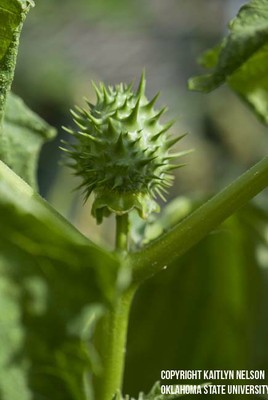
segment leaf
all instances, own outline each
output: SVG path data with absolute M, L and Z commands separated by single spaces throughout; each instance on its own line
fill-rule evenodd
M 268 63 L 268 2 L 265 0 L 252 0 L 241 8 L 237 16 L 229 25 L 230 33 L 219 45 L 205 53 L 201 59 L 201 64 L 207 68 L 214 68 L 211 73 L 193 78 L 189 80 L 189 89 L 205 92 L 209 92 L 226 82 L 253 110 L 256 114 L 263 122 L 268 123 L 268 77 L 267 73 Z
M 27 385 L 26 374 L 27 376 L 27 367 L 23 366 L 21 362 L 12 363 L 10 362 L 19 351 L 23 344 L 24 336 L 22 329 L 20 329 L 20 309 L 18 292 L 18 288 L 4 276 L 2 276 L 0 282 L 0 311 L 0 332 L 1 338 L 0 361 L 0 396 L 1 400 L 7 400 L 19 398 L 23 400 L 32 399 L 30 391 Z M 15 381 L 17 385 L 13 385 Z
M 138 292 L 131 315 L 129 329 L 129 343 L 126 362 L 125 392 L 134 394 L 141 390 L 147 391 L 151 382 L 160 379 L 160 370 L 231 369 L 264 368 L 268 366 L 267 358 L 262 365 L 252 362 L 252 357 L 257 358 L 256 344 L 252 339 L 259 328 L 257 317 L 262 295 L 260 291 L 260 263 L 257 256 L 267 224 L 267 213 L 261 211 L 255 206 L 247 206 L 236 215 L 229 219 L 186 254 L 146 283 Z M 259 352 L 262 354 L 267 334 L 267 330 L 259 347 Z
M 7 147 L 9 162 L 9 166 L 21 177 L 34 188 L 36 187 L 36 168 L 41 147 L 45 141 L 52 139 L 56 134 L 56 130 L 50 126 L 36 114 L 27 107 L 19 97 L 10 93 L 7 99 L 4 123 L 4 132 L 7 139 Z
M 95 322 L 115 300 L 117 295 L 123 289 L 120 285 L 120 263 L 115 257 L 92 243 L 61 217 L 24 182 L 4 164 L 0 161 L 0 272 L 1 278 L 0 285 L 2 289 L 0 305 L 1 326 L 0 331 L 3 345 L 0 350 L 0 373 L 5 368 L 4 381 L 0 380 L 0 400 L 7 400 L 18 397 L 10 394 L 13 389 L 25 394 L 22 400 L 47 398 L 58 400 L 86 400 L 86 393 L 84 387 L 85 377 L 97 368 L 98 357 L 90 340 Z M 16 388 L 12 382 L 12 370 L 16 378 Z M 33 397 L 29 397 L 30 388 Z M 9 380 L 6 378 L 10 370 Z M 4 385 L 8 386 L 7 392 Z
M 191 204 L 190 200 L 185 197 L 178 196 L 166 205 L 160 215 L 161 216 L 153 214 L 149 216 L 148 220 L 144 221 L 139 218 L 136 212 L 130 213 L 131 229 L 131 239 L 133 243 L 136 247 L 140 247 L 146 244 L 155 239 L 166 231 L 169 230 L 186 216 L 188 215 L 191 209 Z

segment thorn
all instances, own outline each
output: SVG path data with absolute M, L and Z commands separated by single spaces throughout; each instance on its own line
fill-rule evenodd
M 170 181 L 170 182 L 174 180 L 174 176 L 168 173 L 165 173 L 165 178 L 164 182 L 166 183 Z
M 137 92 L 137 95 L 140 97 L 145 94 L 146 81 L 145 78 L 145 69 L 143 69 L 139 84 Z
M 113 137 L 117 136 L 118 132 L 114 125 L 113 119 L 110 116 L 108 119 L 108 129 L 111 134 L 112 138 Z
M 159 92 L 153 97 L 154 98 L 142 107 L 143 109 L 148 111 L 152 109 L 158 98 L 160 94 L 160 92 Z
M 95 124 L 96 125 L 101 125 L 102 123 L 101 119 L 98 119 L 90 114 L 91 113 L 86 112 L 88 113 L 86 114 L 89 120 Z
M 161 190 L 163 193 L 168 194 L 168 191 L 162 186 L 158 188 L 160 189 L 158 190 Z M 162 181 L 162 185 L 166 183 Z
M 78 114 L 72 109 L 70 109 L 70 112 L 73 117 L 77 119 L 83 120 L 81 116 Z
M 163 134 L 167 131 L 174 125 L 175 121 L 176 120 L 173 120 L 164 125 L 163 129 L 156 134 L 151 138 L 151 141 L 155 141 Z
M 85 116 L 86 117 L 96 125 L 101 125 L 102 121 L 102 120 L 100 117 L 99 119 L 95 117 L 87 110 L 83 108 L 82 110 L 81 108 L 81 111 Z
M 155 166 L 155 168 L 160 168 L 165 166 L 166 165 L 168 164 L 164 162 L 159 162 L 161 163 L 156 163 Z
M 112 101 L 111 100 L 109 93 L 108 93 L 106 88 L 104 84 L 103 85 L 102 87 L 104 98 L 105 103 L 108 104 Z
M 123 152 L 124 151 L 124 147 L 123 136 L 122 132 L 121 132 L 116 143 L 115 147 L 115 151 L 119 153 Z
M 175 137 L 175 138 L 167 140 L 165 144 L 165 148 L 168 149 L 170 148 L 178 142 L 181 138 L 179 137 Z
M 72 144 L 65 140 L 61 139 L 60 142 L 60 143 L 67 146 L 71 146 Z
M 95 188 L 96 186 L 96 182 L 94 182 L 90 184 L 86 183 L 87 182 L 83 182 L 78 186 L 73 190 L 75 190 L 80 189 L 84 187 L 85 187 L 83 191 L 84 194 L 86 198 L 85 197 L 85 202 Z
M 112 190 L 116 189 L 118 187 L 122 186 L 123 182 L 123 180 L 121 176 L 117 176 L 115 179 L 115 182 L 113 186 L 112 185 Z
M 153 118 L 159 119 L 161 115 L 165 113 L 166 112 L 168 108 L 167 107 L 163 107 L 156 115 L 155 114 Z
M 61 126 L 62 129 L 68 133 L 72 135 L 76 134 L 75 133 L 71 128 L 68 128 L 64 126 Z
M 181 157 L 189 154 L 193 152 L 195 150 L 191 149 L 190 150 L 180 151 L 182 152 L 172 153 L 168 155 L 168 156 L 164 158 L 164 160 L 168 160 Z
M 149 155 L 147 156 L 151 157 L 159 150 L 160 146 L 157 146 L 147 154 Z
M 80 123 L 77 119 L 74 119 L 74 121 L 78 127 L 82 129 L 82 130 L 85 129 L 87 128 L 83 125 L 85 124 Z
M 145 158 L 137 162 L 137 165 L 141 167 L 146 165 L 150 163 L 152 161 L 158 157 L 148 157 L 150 158 Z
M 83 114 L 83 109 L 77 105 L 74 106 L 77 111 L 81 114 Z
M 166 112 L 167 108 L 168 107 L 165 107 L 162 109 L 156 114 L 152 117 L 146 121 L 146 124 L 149 126 L 154 125 L 159 119 L 162 114 Z
M 185 134 L 178 136 L 172 139 L 167 140 L 165 144 L 165 148 L 168 149 L 178 142 L 182 139 L 188 134 L 186 132 Z
M 82 136 L 86 137 L 91 140 L 97 143 L 101 143 L 103 142 L 99 139 L 95 137 L 88 133 L 82 132 L 79 131 L 78 133 Z
M 94 104 L 91 103 L 87 97 L 83 97 L 83 99 L 87 104 L 90 108 L 91 109 L 95 107 Z
M 91 82 L 96 94 L 98 102 L 102 100 L 102 94 L 100 90 L 97 86 L 94 81 L 91 81 Z
M 140 103 L 140 97 L 139 97 L 134 107 L 128 117 L 127 117 L 122 120 L 128 123 L 133 123 L 137 121 L 139 111 Z
M 91 118 L 91 115 L 89 111 L 84 108 L 82 109 L 81 110 L 81 114 L 84 114 L 86 117 Z
M 70 154 L 71 152 L 72 154 L 72 151 L 65 148 L 61 146 L 58 148 L 60 149 L 66 153 Z
M 98 180 L 98 185 L 107 183 L 108 181 L 109 183 L 110 178 L 106 178 L 108 177 L 104 178 L 100 180 Z
M 125 91 L 128 93 L 130 93 L 133 87 L 134 82 L 132 81 L 130 84 L 126 85 L 126 87 Z
M 109 85 L 108 88 L 110 92 L 111 95 L 113 95 L 114 90 L 113 86 Z
M 188 164 L 185 163 L 181 164 L 167 164 L 167 168 L 165 168 L 169 171 L 181 168 L 187 165 Z
M 165 202 L 166 202 L 166 199 L 161 190 L 163 190 L 162 186 L 161 189 L 157 187 L 154 188 L 155 191 L 161 199 Z
M 127 108 L 128 99 L 126 98 L 124 102 L 120 107 L 120 110 L 123 110 Z
M 162 178 L 154 174 L 153 173 L 150 177 L 150 178 L 155 180 L 162 181 Z
M 125 93 L 129 93 L 131 90 L 133 85 L 133 81 L 132 83 L 128 84 L 125 83 L 123 86 L 124 90 Z
M 129 146 L 132 147 L 133 147 L 140 141 L 142 137 L 140 136 L 135 139 L 129 142 Z M 136 154 L 140 152 L 141 151 L 137 151 Z M 134 156 L 134 153 L 133 154 Z

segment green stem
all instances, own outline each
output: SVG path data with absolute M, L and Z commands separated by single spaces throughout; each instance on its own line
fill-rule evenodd
M 94 390 L 95 400 L 112 400 L 116 392 L 122 389 L 123 376 L 125 359 L 127 333 L 129 316 L 129 312 L 135 290 L 130 290 L 121 295 L 113 309 L 108 311 L 100 323 L 95 333 L 95 344 L 101 358 L 102 364 L 102 374 L 99 376 L 94 378 Z
M 8 93 L 9 93 L 14 76 L 15 69 L 18 50 L 19 44 L 19 40 L 22 27 L 23 24 L 21 23 L 14 32 L 12 41 L 5 55 L 0 63 L 0 83 L 1 81 L 0 90 L 0 159 L 1 159 L 8 164 L 9 162 L 8 157 L 8 153 L 7 149 L 8 145 L 7 140 L 4 134 L 3 128 L 3 124 L 5 111 L 5 107 Z
M 0 159 L 9 165 L 8 152 L 8 144 L 7 139 L 4 133 L 3 125 L 7 98 L 14 76 L 19 45 L 19 41 L 21 32 L 26 15 L 29 10 L 35 4 L 31 1 L 23 2 L 18 1 L 13 11 L 14 4 L 11 8 L 7 7 L 2 7 L 2 13 L 1 24 L 5 19 L 5 15 L 12 15 L 12 25 L 7 29 L 6 36 L 4 34 L 1 40 L 9 46 L 4 53 L 1 53 L 0 64 Z
M 107 311 L 97 327 L 95 334 L 95 345 L 100 355 L 102 364 L 102 375 L 94 378 L 94 388 L 95 400 L 112 400 L 117 391 L 122 389 L 124 367 L 129 313 L 133 297 L 136 289 L 132 286 L 129 290 L 121 294 L 118 298 L 115 305 L 111 309 Z M 128 247 L 128 215 L 116 216 L 116 249 L 121 255 L 122 263 L 127 262 L 125 257 Z
M 128 249 L 128 237 L 129 225 L 128 214 L 125 214 L 121 215 L 117 215 L 116 218 L 116 246 L 115 246 L 117 251 L 125 251 L 125 253 Z
M 182 255 L 214 229 L 223 221 L 268 186 L 268 157 L 266 157 L 242 175 L 235 181 L 216 195 L 168 232 L 160 237 L 142 250 L 130 255 L 130 262 L 133 268 L 133 276 L 134 284 L 140 283 L 164 267 L 176 258 Z

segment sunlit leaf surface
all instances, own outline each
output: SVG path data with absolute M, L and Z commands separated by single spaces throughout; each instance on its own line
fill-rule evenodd
M 268 77 L 267 73 L 268 63 L 268 4 L 267 0 L 252 0 L 241 8 L 236 18 L 229 23 L 229 35 L 217 46 L 203 55 L 200 61 L 204 67 L 212 69 L 211 73 L 190 79 L 189 84 L 190 89 L 206 92 L 210 92 L 225 82 L 245 101 L 262 120 L 263 122 L 268 123 Z
M 0 323 L 1 344 L 0 353 L 0 400 L 9 400 L 17 397 L 23 400 L 48 398 L 57 400 L 86 399 L 84 384 L 85 376 L 97 367 L 95 350 L 90 343 L 91 332 L 97 319 L 114 300 L 119 288 L 117 284 L 118 270 L 118 263 L 114 257 L 94 245 L 64 220 L 41 199 L 34 191 L 1 162 L 0 167 L 0 268 L 1 272 Z M 28 393 L 31 388 L 33 397 Z

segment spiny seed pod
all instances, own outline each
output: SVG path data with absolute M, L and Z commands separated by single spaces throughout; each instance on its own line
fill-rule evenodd
M 73 161 L 70 165 L 82 179 L 80 187 L 84 188 L 85 201 L 93 191 L 95 198 L 92 208 L 92 213 L 98 223 L 102 222 L 103 217 L 113 213 L 120 215 L 136 209 L 142 218 L 146 218 L 150 212 L 159 211 L 159 206 L 154 200 L 158 194 L 163 199 L 168 187 L 172 184 L 173 177 L 170 172 L 181 165 L 171 164 L 172 160 L 185 153 L 169 153 L 172 146 L 181 139 L 184 135 L 172 139 L 167 132 L 174 122 L 161 125 L 159 119 L 166 109 L 155 110 L 154 105 L 158 97 L 158 94 L 149 102 L 145 96 L 145 79 L 143 73 L 137 92 L 133 93 L 130 85 L 121 84 L 107 88 L 101 83 L 98 88 L 94 83 L 97 98 L 97 102 L 95 106 L 88 102 L 88 108 L 82 108 L 76 107 L 76 111 L 71 111 L 78 130 L 64 129 L 76 138 L 75 144 L 65 143 L 66 147 L 63 149 Z

